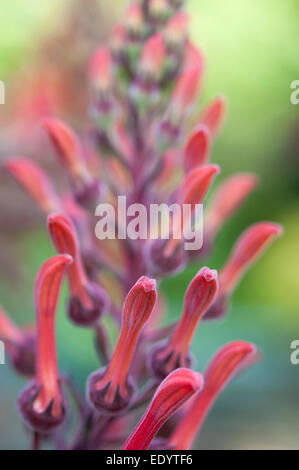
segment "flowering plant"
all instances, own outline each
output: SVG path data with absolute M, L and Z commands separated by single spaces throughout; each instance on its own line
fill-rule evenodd
M 108 201 L 115 206 L 119 195 L 125 195 L 131 204 L 171 203 L 190 204 L 192 221 L 196 205 L 202 204 L 220 167 L 209 162 L 213 142 L 219 133 L 225 116 L 226 102 L 221 96 L 215 99 L 195 117 L 192 113 L 201 85 L 204 71 L 204 57 L 187 36 L 188 18 L 181 0 L 141 0 L 130 3 L 124 24 L 118 25 L 112 35 L 109 47 L 101 47 L 90 60 L 89 71 L 91 99 L 90 112 L 94 129 L 86 136 L 78 137 L 72 129 L 58 119 L 44 118 L 43 127 L 53 144 L 60 163 L 69 179 L 69 189 L 60 196 L 45 172 L 35 163 L 23 157 L 8 159 L 4 165 L 33 198 L 47 218 L 48 234 L 58 255 L 45 261 L 36 277 L 34 296 L 36 315 L 36 328 L 27 329 L 16 326 L 2 308 L 0 312 L 0 332 L 15 371 L 32 379 L 19 396 L 18 408 L 27 427 L 32 431 L 34 449 L 45 438 L 58 448 L 73 449 L 190 449 L 216 397 L 235 375 L 256 361 L 259 354 L 254 344 L 237 340 L 221 348 L 209 364 L 204 375 L 195 372 L 190 347 L 199 322 L 219 318 L 226 314 L 234 291 L 241 278 L 282 229 L 276 223 L 262 222 L 249 227 L 240 237 L 219 274 L 208 267 L 202 267 L 187 288 L 181 318 L 166 328 L 161 326 L 165 307 L 155 282 L 183 270 L 190 261 L 198 263 L 211 251 L 219 230 L 241 205 L 257 185 L 257 177 L 251 174 L 236 174 L 220 185 L 210 203 L 205 218 L 203 248 L 186 252 L 183 239 L 174 237 L 175 228 L 182 233 L 185 221 L 173 214 L 169 240 L 162 237 L 131 240 L 119 237 L 115 240 L 98 240 L 94 233 L 94 211 L 99 203 Z M 87 378 L 85 399 L 58 367 L 55 328 L 55 314 L 64 275 L 68 279 L 69 297 L 67 312 L 69 319 L 79 327 L 94 330 L 102 367 Z M 119 327 L 119 336 L 113 352 L 109 348 L 109 333 L 101 320 L 105 314 L 111 315 Z M 78 412 L 78 429 L 68 441 L 62 437 L 69 424 L 68 413 L 71 402 Z M 141 421 L 134 423 L 136 409 L 147 406 Z M 119 227 L 123 221 L 116 219 L 115 224 Z M 189 126 L 193 129 L 186 139 Z M 163 425 L 175 413 L 174 419 Z

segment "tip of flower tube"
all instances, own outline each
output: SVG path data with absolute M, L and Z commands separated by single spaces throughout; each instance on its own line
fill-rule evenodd
M 215 174 L 216 175 L 220 173 L 221 171 L 221 169 L 219 165 L 215 164 L 211 165 L 210 165 L 206 168 L 209 168 L 211 174 Z
M 236 351 L 241 351 L 245 352 L 249 354 L 252 353 L 256 353 L 258 350 L 255 344 L 240 340 L 237 340 L 224 346 L 224 350 L 226 347 L 227 351 L 233 351 L 238 352 Z
M 268 230 L 275 236 L 282 236 L 284 232 L 284 228 L 279 224 L 267 222 L 265 222 L 265 226 L 267 226 Z
M 48 226 L 52 226 L 56 224 L 64 224 L 69 227 L 73 227 L 73 225 L 70 218 L 64 214 L 63 213 L 55 212 L 51 212 L 53 213 L 49 214 L 47 220 Z
M 56 118 L 49 117 L 45 117 L 41 119 L 41 127 L 47 131 L 49 132 L 55 127 L 53 126 L 58 126 L 63 125 L 62 121 Z
M 51 213 L 48 217 L 48 224 L 52 224 L 56 222 L 57 220 L 61 215 L 62 214 L 55 213 Z
M 214 280 L 217 280 L 218 276 L 218 274 L 216 270 L 212 270 L 207 267 L 204 268 L 203 267 L 201 271 L 204 278 L 207 282 L 210 282 Z
M 63 214 L 62 213 L 58 213 L 52 212 L 54 213 L 49 214 L 47 220 L 48 229 L 50 230 L 50 231 L 55 229 L 57 226 L 61 226 L 62 225 L 71 228 L 70 224 L 70 220 Z
M 10 158 L 3 163 L 3 167 L 13 174 L 16 178 L 23 174 L 29 171 L 33 172 L 35 170 L 35 174 L 38 168 L 34 163 L 34 162 L 29 159 L 25 157 L 19 156 L 15 156 Z
M 10 170 L 15 168 L 15 164 L 18 164 L 19 161 L 27 161 L 29 160 L 22 158 L 24 157 L 14 157 L 10 158 L 6 161 L 3 164 L 4 167 Z
M 142 286 L 145 292 L 155 291 L 156 289 L 156 280 L 154 279 L 148 278 L 147 276 L 143 276 L 137 281 L 137 285 Z
M 59 261 L 66 266 L 67 266 L 73 263 L 73 257 L 71 255 L 67 254 L 61 254 L 63 255 L 59 255 Z
M 204 383 L 204 379 L 202 374 L 186 368 L 180 368 L 175 370 L 168 375 L 164 381 L 164 386 L 168 386 L 175 385 L 176 387 L 181 383 L 186 385 L 188 384 L 194 392 L 194 393 L 198 391 L 203 387 Z

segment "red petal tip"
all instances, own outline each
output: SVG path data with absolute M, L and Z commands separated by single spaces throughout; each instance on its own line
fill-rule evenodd
M 156 291 L 156 281 L 155 279 L 151 279 L 146 276 L 142 276 L 137 282 L 136 285 L 138 285 L 142 286 L 145 292 Z
M 174 371 L 165 378 L 158 388 L 150 404 L 140 422 L 132 433 L 123 447 L 124 450 L 146 450 L 149 446 L 151 442 L 156 435 L 163 424 L 195 393 L 198 392 L 203 385 L 203 379 L 201 375 L 190 370 L 181 368 Z

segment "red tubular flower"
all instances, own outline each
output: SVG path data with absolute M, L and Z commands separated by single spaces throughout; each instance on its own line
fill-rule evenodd
M 36 368 L 36 379 L 21 394 L 18 402 L 20 411 L 25 422 L 36 431 L 41 432 L 49 432 L 63 422 L 66 412 L 66 407 L 59 380 L 56 348 L 55 329 L 55 316 L 62 280 L 66 269 L 72 262 L 72 257 L 68 255 L 60 255 L 47 260 L 42 266 L 37 275 L 35 286 L 35 304 L 37 320 L 37 341 Z
M 164 189 L 168 185 L 172 183 L 175 176 L 176 171 L 179 152 L 174 150 L 169 149 L 171 150 L 166 151 L 162 158 L 163 166 L 161 171 L 156 181 L 160 189 Z
M 184 54 L 184 70 L 194 67 L 195 64 L 197 64 L 199 68 L 203 71 L 205 61 L 204 58 L 202 51 L 198 49 L 195 45 L 188 40 L 186 42 Z
M 201 125 L 196 128 L 196 129 L 189 138 L 185 146 L 184 153 L 184 168 L 186 173 L 188 173 L 197 167 L 203 165 L 207 163 L 209 158 L 211 145 L 210 132 L 207 126 Z
M 44 213 L 48 214 L 49 212 L 59 210 L 60 204 L 58 197 L 50 180 L 43 170 L 36 164 L 30 160 L 22 157 L 20 158 L 13 158 L 5 162 L 5 166 L 30 195 Z
M 88 208 L 92 207 L 99 202 L 101 191 L 101 185 L 100 181 L 92 177 L 87 166 L 83 155 L 83 151 L 78 138 L 71 128 L 58 119 L 48 118 L 43 121 L 43 126 L 48 134 L 56 149 L 62 165 L 66 168 L 73 184 L 76 200 L 82 205 Z
M 190 216 L 194 215 L 197 205 L 201 204 L 212 183 L 213 180 L 220 170 L 219 165 L 205 165 L 195 169 L 186 176 L 179 191 L 179 202 L 182 208 L 185 205 L 191 207 Z M 164 256 L 169 257 L 175 250 L 182 240 L 182 236 L 184 228 L 189 221 L 183 211 L 181 211 L 180 217 L 175 217 L 173 223 L 173 234 L 176 235 L 165 244 Z
M 198 93 L 199 89 L 201 74 L 201 69 L 198 65 L 192 68 L 189 68 L 181 74 L 177 81 L 172 95 L 171 108 L 171 114 L 173 114 L 176 121 L 181 119 L 189 110 L 194 104 Z
M 206 165 L 195 169 L 186 176 L 179 190 L 178 201 L 182 208 L 185 205 L 189 205 L 191 208 L 190 214 L 184 214 L 183 209 L 178 213 L 174 215 L 172 223 L 172 233 L 169 240 L 160 239 L 151 244 L 150 248 L 149 257 L 151 265 L 159 272 L 167 273 L 176 271 L 183 267 L 185 262 L 185 256 L 182 247 L 184 229 L 185 225 L 189 222 L 188 215 L 193 216 L 197 205 L 201 204 L 214 178 L 219 171 L 219 166 L 215 165 Z
M 4 341 L 6 349 L 12 364 L 16 371 L 23 375 L 33 376 L 35 369 L 36 335 L 32 329 L 22 329 L 17 326 L 5 312 L 0 305 L 0 339 Z
M 86 182 L 90 182 L 90 176 L 86 166 L 85 160 L 84 160 L 81 146 L 79 141 L 72 129 L 60 120 L 52 118 L 48 118 L 43 120 L 43 126 L 48 134 L 56 149 L 62 165 L 67 169 L 72 179 L 76 185 L 81 185 L 82 181 Z
M 208 367 L 204 377 L 204 386 L 202 391 L 198 392 L 191 401 L 184 416 L 176 428 L 169 440 L 169 448 L 177 450 L 186 450 L 191 448 L 192 444 L 211 408 L 216 399 L 223 389 L 225 388 L 235 375 L 256 361 L 258 356 L 256 348 L 253 344 L 241 341 L 237 341 L 224 346 L 215 356 Z
M 249 268 L 266 249 L 273 240 L 282 234 L 283 229 L 280 225 L 269 222 L 262 222 L 253 225 L 246 230 L 241 236 L 237 242 L 228 261 L 222 269 L 219 276 L 219 291 L 217 300 L 206 314 L 205 319 L 212 319 L 221 317 L 227 310 L 227 302 L 232 293 L 243 276 Z
M 110 89 L 111 85 L 112 77 L 112 60 L 110 51 L 108 47 L 100 47 L 94 54 L 91 59 L 89 63 L 89 74 L 90 80 L 95 89 L 103 93 Z
M 256 175 L 247 173 L 238 173 L 227 179 L 221 184 L 214 194 L 213 198 L 207 213 L 205 226 L 208 237 L 214 239 L 218 232 L 224 224 L 237 210 L 241 206 L 258 184 L 258 179 Z
M 152 352 L 150 365 L 151 369 L 158 378 L 163 378 L 168 375 L 171 371 L 179 367 L 190 367 L 191 363 L 191 359 L 189 353 L 190 346 L 197 327 L 200 320 L 212 304 L 217 294 L 218 285 L 217 272 L 206 267 L 203 267 L 190 283 L 185 296 L 183 314 L 167 344 L 157 345 Z
M 182 204 L 190 204 L 193 206 L 202 202 L 214 179 L 216 175 L 220 173 L 220 167 L 217 165 L 206 165 L 195 169 L 186 176 L 181 187 L 180 194 L 180 199 Z
M 223 97 L 218 97 L 213 101 L 209 104 L 203 112 L 200 121 L 201 123 L 206 125 L 210 130 L 212 137 L 216 137 L 220 132 L 225 118 L 227 106 L 227 100 Z
M 191 397 L 203 387 L 203 379 L 201 374 L 192 371 L 188 369 L 181 368 L 174 371 L 160 384 L 149 406 L 141 420 L 124 445 L 122 450 L 146 450 L 156 435 L 163 424 Z
M 139 68 L 141 76 L 156 81 L 160 78 L 165 58 L 165 49 L 163 36 L 158 33 L 149 38 L 146 42 L 141 53 L 140 64 Z
M 131 401 L 134 390 L 134 385 L 128 374 L 136 344 L 142 328 L 149 318 L 155 306 L 157 294 L 156 291 L 156 281 L 145 276 L 142 276 L 129 292 L 125 300 L 123 311 L 121 332 L 114 353 L 108 366 L 92 374 L 89 379 L 87 391 L 89 400 L 95 409 L 105 413 L 118 413 L 127 407 Z
M 93 326 L 98 320 L 100 316 L 107 307 L 107 296 L 101 287 L 96 284 L 89 281 L 86 274 L 81 258 L 78 238 L 75 227 L 72 222 L 67 216 L 60 214 L 51 214 L 48 218 L 48 230 L 53 243 L 59 254 L 67 253 L 72 256 L 74 261 L 68 271 L 68 275 L 69 287 L 71 294 L 68 311 L 72 321 L 80 326 Z
M 219 294 L 230 294 L 234 289 L 241 278 L 256 259 L 265 251 L 267 247 L 274 239 L 282 234 L 282 228 L 280 225 L 268 222 L 262 222 L 253 225 L 242 234 L 235 247 L 228 261 L 220 273 L 220 290 Z
M 179 190 L 178 201 L 181 206 L 182 210 L 174 214 L 172 222 L 172 232 L 169 240 L 159 239 L 150 244 L 148 255 L 150 266 L 158 273 L 166 273 L 175 272 L 182 268 L 186 260 L 185 254 L 182 248 L 183 236 L 185 224 L 189 222 L 188 216 L 193 217 L 197 205 L 201 204 L 215 176 L 219 171 L 218 165 L 206 165 L 191 171 L 185 178 Z M 188 204 L 191 208 L 190 214 L 184 214 L 183 206 Z
M 119 59 L 121 59 L 123 55 L 125 49 L 126 43 L 126 31 L 125 27 L 121 24 L 120 24 L 118 25 L 117 25 L 112 33 L 110 42 L 111 46 L 112 53 L 114 58 Z

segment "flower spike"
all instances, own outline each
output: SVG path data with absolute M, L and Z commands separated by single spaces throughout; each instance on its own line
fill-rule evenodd
M 13 366 L 17 372 L 23 375 L 30 376 L 34 375 L 35 367 L 36 339 L 36 335 L 34 331 L 19 328 L 6 313 L 0 305 L 0 339 L 3 340 L 10 359 Z
M 117 413 L 124 410 L 129 404 L 132 398 L 134 391 L 134 385 L 129 375 L 129 371 L 136 344 L 142 328 L 149 318 L 155 306 L 157 294 L 156 291 L 156 281 L 145 276 L 142 276 L 129 292 L 124 303 L 122 319 L 122 325 L 120 335 L 114 353 L 108 366 L 92 374 L 89 378 L 87 392 L 90 403 L 100 412 L 109 413 Z
M 218 318 L 226 314 L 228 301 L 234 290 L 241 279 L 251 266 L 266 249 L 274 239 L 282 235 L 283 230 L 281 226 L 277 224 L 269 222 L 262 222 L 253 225 L 243 233 L 237 242 L 228 261 L 222 269 L 219 276 L 219 290 L 217 299 L 205 316 L 204 319 L 206 320 Z
M 174 371 L 165 378 L 158 388 L 149 406 L 141 420 L 124 445 L 122 450 L 146 450 L 156 435 L 163 424 L 191 397 L 203 387 L 203 379 L 201 374 L 192 371 L 188 369 L 181 368 Z
M 72 257 L 68 255 L 60 255 L 47 260 L 42 266 L 37 275 L 34 292 L 37 321 L 37 343 L 36 366 L 36 379 L 22 393 L 19 398 L 19 408 L 24 421 L 32 428 L 37 431 L 46 433 L 51 431 L 62 423 L 66 414 L 66 406 L 59 381 L 56 346 L 55 331 L 55 315 L 63 276 L 67 268 L 72 262 Z
M 241 341 L 237 341 L 224 346 L 215 356 L 212 360 L 204 376 L 204 386 L 202 390 L 195 395 L 187 406 L 186 412 L 170 438 L 169 443 L 169 448 L 177 450 L 187 450 L 191 448 L 192 444 L 211 408 L 217 397 L 238 372 L 239 374 L 242 370 L 257 361 L 258 355 L 255 345 Z
M 15 178 L 24 188 L 30 195 L 45 214 L 54 211 L 59 210 L 60 204 L 58 197 L 55 192 L 55 190 L 50 180 L 44 171 L 36 164 L 30 160 L 25 158 L 12 158 L 5 162 L 5 166 Z
M 72 256 L 74 261 L 68 271 L 68 278 L 71 295 L 68 311 L 70 317 L 74 323 L 80 326 L 93 326 L 98 320 L 103 311 L 106 309 L 108 300 L 106 294 L 101 287 L 96 284 L 89 281 L 81 258 L 78 238 L 76 230 L 72 222 L 67 216 L 60 214 L 51 214 L 48 218 L 48 230 L 53 243 L 59 254 L 67 253 Z
M 197 167 L 198 167 L 207 163 L 209 158 L 210 150 L 211 145 L 210 132 L 207 126 L 203 125 L 197 127 L 197 128 L 190 137 L 187 142 L 184 151 L 184 165 L 185 173 L 188 173 Z
M 191 360 L 189 351 L 194 334 L 200 320 L 212 304 L 216 296 L 218 287 L 217 272 L 206 267 L 203 267 L 190 283 L 185 296 L 183 314 L 174 331 L 168 343 L 154 347 L 151 357 L 150 367 L 156 376 L 161 379 L 168 375 L 171 371 L 179 367 L 191 367 Z

